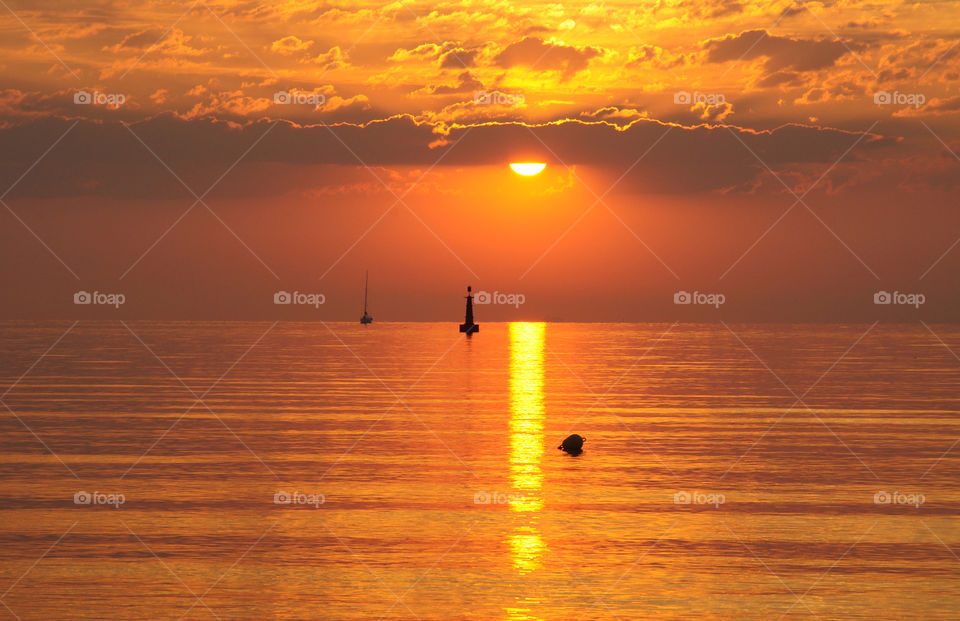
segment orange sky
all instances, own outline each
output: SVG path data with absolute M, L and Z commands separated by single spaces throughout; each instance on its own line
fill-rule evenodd
M 431 3 L 223 2 L 47 2 L 11 2 L 0 13 L 2 83 L 0 87 L 0 260 L 5 267 L 3 316 L 113 317 L 102 309 L 72 305 L 72 292 L 82 289 L 125 292 L 124 316 L 356 319 L 361 273 L 372 270 L 372 311 L 379 320 L 457 319 L 463 286 L 525 295 L 523 306 L 487 305 L 478 309 L 479 319 L 659 320 L 680 319 L 822 320 L 957 319 L 960 221 L 955 195 L 960 176 L 959 3 L 774 2 L 510 3 L 493 0 Z M 322 291 L 328 299 L 321 310 L 273 306 L 272 291 Z M 873 305 L 878 290 L 923 292 L 928 300 L 922 309 Z M 723 292 L 727 301 L 720 309 L 673 304 L 677 291 Z M 549 163 L 542 175 L 522 179 L 506 167 L 520 158 Z

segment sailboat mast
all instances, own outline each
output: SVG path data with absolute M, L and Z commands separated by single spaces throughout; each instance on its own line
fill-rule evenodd
M 369 316 L 367 311 L 368 307 L 368 292 L 369 272 L 365 270 L 364 286 L 362 303 L 363 313 L 360 319 L 360 323 L 365 325 L 373 322 L 373 318 Z

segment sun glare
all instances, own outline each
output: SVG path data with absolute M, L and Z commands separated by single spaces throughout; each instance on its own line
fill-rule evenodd
M 545 169 L 546 163 L 524 162 L 518 163 L 511 163 L 510 166 L 513 170 L 515 172 L 521 175 L 528 176 L 536 175 Z

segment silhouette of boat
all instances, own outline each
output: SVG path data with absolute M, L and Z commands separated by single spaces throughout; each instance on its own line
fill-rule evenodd
M 473 312 L 473 300 L 472 289 L 469 285 L 467 288 L 466 305 L 465 318 L 465 322 L 459 325 L 459 330 L 461 333 L 465 333 L 469 336 L 474 333 L 479 331 L 480 328 L 478 324 L 474 323 Z
M 372 323 L 373 319 L 367 312 L 368 290 L 368 272 L 365 272 L 365 281 L 363 301 L 363 314 L 360 320 L 360 324 L 368 324 Z

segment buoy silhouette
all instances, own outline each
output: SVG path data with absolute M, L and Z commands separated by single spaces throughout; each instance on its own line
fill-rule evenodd
M 573 455 L 577 455 L 581 453 L 583 444 L 586 439 L 578 434 L 572 434 L 563 440 L 562 444 L 557 448 Z

